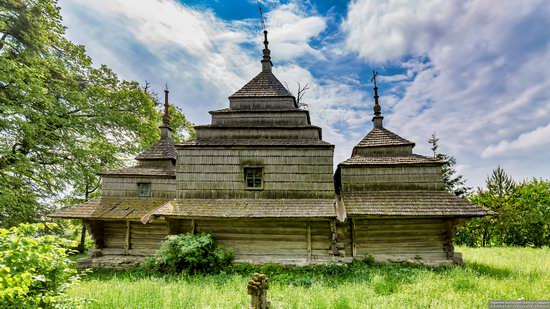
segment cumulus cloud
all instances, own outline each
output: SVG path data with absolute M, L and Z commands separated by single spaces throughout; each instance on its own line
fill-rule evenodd
M 532 131 L 520 135 L 517 139 L 510 141 L 504 140 L 497 144 L 488 146 L 482 153 L 482 158 L 487 158 L 509 153 L 525 152 L 536 151 L 540 148 L 547 147 L 550 145 L 550 123 L 543 127 L 539 127 Z
M 550 167 L 540 165 L 534 154 L 523 150 L 536 135 L 540 140 L 549 121 L 550 96 L 550 38 L 546 33 L 550 26 L 550 8 L 546 1 L 530 0 L 519 2 L 511 0 L 499 1 L 476 0 L 458 1 L 425 1 L 412 3 L 398 0 L 358 0 L 352 2 L 342 28 L 346 34 L 345 45 L 348 51 L 356 54 L 369 62 L 392 63 L 405 69 L 408 80 L 402 74 L 385 78 L 393 92 L 401 94 L 387 119 L 388 124 L 399 128 L 399 133 L 416 140 L 420 152 L 428 152 L 428 143 L 421 143 L 435 130 L 440 137 L 443 150 L 457 157 L 459 163 L 466 163 L 465 175 L 477 184 L 499 163 L 510 166 L 511 171 L 520 177 L 528 173 L 544 177 L 550 174 Z M 550 153 L 550 144 L 543 143 L 538 153 Z M 511 161 L 514 155 L 526 159 L 521 166 Z M 392 79 L 403 81 L 391 84 Z

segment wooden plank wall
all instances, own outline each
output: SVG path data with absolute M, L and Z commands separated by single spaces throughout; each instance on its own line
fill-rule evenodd
M 125 254 L 126 232 L 126 228 L 127 226 L 126 221 L 103 221 L 103 233 L 104 247 L 101 252 L 106 255 L 114 254 L 119 255 Z
M 443 219 L 416 219 L 412 218 L 408 219 L 353 219 L 355 222 L 355 242 L 357 258 L 361 259 L 370 253 L 376 260 L 383 261 L 391 261 L 414 260 L 420 258 L 419 261 L 435 261 L 449 259 L 445 247 L 445 241 L 447 230 L 447 220 Z
M 441 166 L 413 166 L 381 167 L 373 166 L 355 167 L 341 166 L 341 180 L 342 192 L 361 192 L 375 190 L 423 189 L 430 190 L 443 190 L 443 185 Z
M 307 111 L 281 112 L 283 111 L 276 112 L 274 111 L 269 113 L 261 112 L 253 112 L 247 111 L 245 112 L 237 112 L 215 113 L 212 114 L 212 125 L 228 125 L 245 126 L 262 125 L 266 126 L 270 125 L 274 126 L 279 125 L 283 125 L 287 126 L 291 125 L 298 126 L 304 126 L 309 124 L 308 121 Z
M 176 194 L 176 180 L 168 178 L 140 177 L 114 177 L 102 176 L 102 196 L 115 196 L 134 197 L 138 196 L 138 183 L 144 183 L 151 182 L 151 197 L 168 198 L 174 198 Z
M 150 256 L 154 254 L 160 247 L 160 243 L 168 237 L 168 227 L 165 222 L 161 222 L 149 223 L 145 225 L 140 222 L 130 222 L 130 240 L 128 253 L 129 255 Z
M 275 262 L 285 264 L 295 264 L 304 265 L 329 258 L 330 238 L 330 229 L 328 221 L 319 221 L 267 220 L 193 220 L 196 233 L 205 232 L 212 233 L 219 244 L 226 250 L 233 252 L 237 261 L 255 263 Z M 183 232 L 189 229 L 189 221 L 182 221 L 180 227 Z
M 230 128 L 226 127 L 202 127 L 199 126 L 195 127 L 197 139 L 226 138 L 232 138 L 236 139 L 245 138 L 264 138 L 297 139 L 321 139 L 319 128 L 313 126 L 295 127 L 290 128 L 278 127 L 268 128 L 270 127 L 254 127 L 246 128 L 234 127 Z
M 333 150 L 329 148 L 273 148 L 245 149 L 216 147 L 218 148 L 184 148 L 178 150 L 178 161 L 176 169 L 177 177 L 177 198 L 330 198 L 334 197 L 333 172 Z M 263 190 L 245 190 L 244 181 L 243 166 L 263 166 L 264 186 Z

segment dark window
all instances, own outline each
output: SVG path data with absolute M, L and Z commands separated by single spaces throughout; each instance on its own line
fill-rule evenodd
M 263 180 L 262 182 L 263 171 L 261 167 L 245 167 L 244 169 L 245 181 L 245 188 L 250 189 L 262 189 L 263 187 Z
M 149 197 L 151 192 L 150 191 L 151 184 L 149 183 L 138 183 L 138 195 L 141 197 Z

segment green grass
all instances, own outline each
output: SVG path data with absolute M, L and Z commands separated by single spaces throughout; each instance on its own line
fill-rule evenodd
M 537 300 L 550 298 L 550 249 L 510 248 L 457 248 L 465 256 L 465 267 L 434 268 L 413 266 L 381 265 L 370 266 L 360 263 L 350 265 L 303 268 L 295 267 L 285 268 L 274 265 L 259 267 L 240 265 L 228 269 L 226 273 L 217 275 L 172 276 L 151 275 L 138 270 L 130 271 L 96 271 L 84 277 L 80 285 L 72 287 L 68 292 L 69 296 L 88 299 L 87 308 L 247 308 L 249 300 L 246 290 L 246 284 L 252 272 L 260 270 L 268 275 L 270 280 L 269 297 L 273 308 L 427 308 L 486 308 L 489 299 L 508 300 Z

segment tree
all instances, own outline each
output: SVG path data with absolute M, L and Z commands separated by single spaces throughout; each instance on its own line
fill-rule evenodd
M 144 91 L 137 82 L 120 80 L 116 74 L 106 66 L 94 67 L 83 46 L 75 45 L 63 37 L 64 29 L 56 0 L 3 0 L 0 9 L 0 97 L 0 226 L 11 226 L 21 222 L 37 220 L 59 198 L 77 195 L 84 198 L 96 191 L 98 181 L 96 174 L 102 170 L 121 166 L 126 158 L 130 158 L 144 148 L 155 142 L 159 138 L 158 126 L 161 121 L 161 113 L 156 107 L 158 100 L 150 93 Z M 190 125 L 182 114 L 174 113 L 174 128 L 178 133 Z
M 436 135 L 435 131 L 427 142 L 431 144 L 431 148 L 434 157 L 445 162 L 442 167 L 443 173 L 443 180 L 445 188 L 448 191 L 462 197 L 466 195 L 472 188 L 465 185 L 466 181 L 463 176 L 458 174 L 455 168 L 456 162 L 456 157 L 437 152 L 439 147 L 438 143 L 440 139 Z

